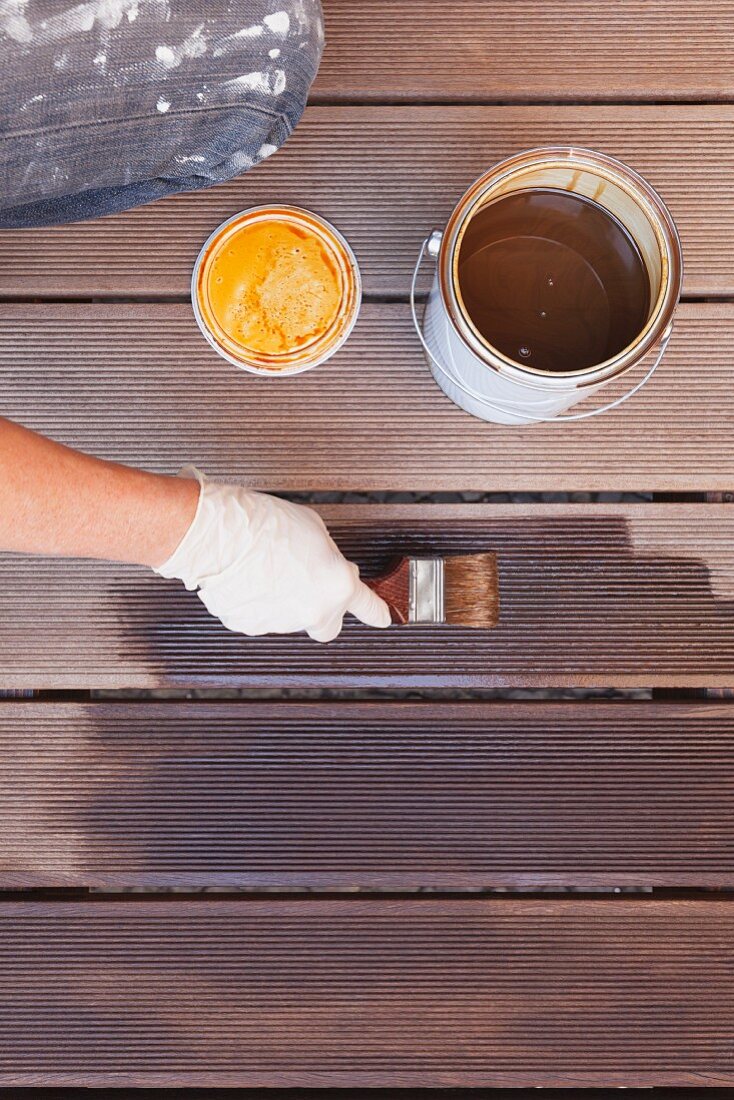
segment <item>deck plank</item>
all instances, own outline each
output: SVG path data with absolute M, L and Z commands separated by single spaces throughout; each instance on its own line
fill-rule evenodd
M 457 409 L 440 391 L 427 369 L 406 304 L 368 304 L 348 345 L 324 367 L 292 379 L 262 379 L 240 372 L 216 355 L 202 339 L 188 304 L 0 305 L 0 413 L 69 444 L 101 455 L 170 472 L 193 460 L 212 475 L 241 479 L 253 487 L 280 490 L 572 490 L 687 491 L 728 490 L 734 482 L 731 426 L 734 421 L 734 304 L 683 304 L 668 353 L 656 377 L 628 405 L 600 418 L 574 424 L 503 427 L 482 422 Z M 625 377 L 598 400 L 605 400 L 631 384 Z
M 0 887 L 170 888 L 443 889 L 509 888 L 734 887 L 734 823 L 730 808 L 734 766 L 734 707 L 726 704 L 637 704 L 358 703 L 0 704 L 0 750 L 6 794 L 0 807 Z
M 729 901 L 637 900 L 460 900 L 104 901 L 81 903 L 4 903 L 0 905 L 0 969 L 9 976 L 0 1007 L 0 1085 L 434 1086 L 449 1085 L 731 1085 L 734 1081 L 730 1036 L 734 1022 L 734 907 Z
M 242 208 L 279 201 L 316 209 L 343 230 L 356 250 L 367 294 L 405 296 L 421 240 L 431 229 L 444 225 L 455 203 L 471 181 L 502 157 L 524 148 L 555 143 L 591 146 L 621 158 L 646 176 L 663 194 L 681 231 L 685 260 L 685 293 L 696 297 L 734 294 L 734 207 L 729 200 L 734 164 L 734 106 L 684 106 L 608 107 L 415 107 L 309 108 L 300 127 L 283 150 L 251 173 L 206 191 L 183 195 L 103 220 L 39 231 L 18 230 L 0 232 L 0 296 L 187 296 L 192 266 L 201 244 L 216 225 Z
M 500 627 L 488 633 L 444 626 L 396 627 L 381 635 L 351 620 L 339 641 L 323 647 L 303 637 L 248 639 L 228 633 L 178 582 L 164 582 L 144 570 L 109 564 L 7 556 L 0 558 L 0 688 L 63 688 L 185 686 L 332 687 L 658 686 L 729 687 L 734 686 L 734 510 L 726 505 L 565 505 L 407 506 L 340 506 L 320 509 L 346 553 L 373 574 L 402 552 L 456 553 L 495 549 L 500 559 L 502 612 Z
M 535 900 L 136 901 L 0 902 L 0 1086 L 650 1086 L 733 1085 L 734 909 L 729 901 L 702 900 Z M 732 709 L 725 704 L 628 706 L 320 705 L 23 705 L 0 706 L 0 749 L 8 791 L 0 807 L 0 886 L 350 887 L 731 886 Z M 313 107 L 288 149 L 254 174 L 221 187 L 87 225 L 0 236 L 0 297 L 185 296 L 192 260 L 210 228 L 237 209 L 276 197 L 316 208 L 345 230 L 357 249 L 368 295 L 404 298 L 416 247 L 481 169 L 514 149 L 555 141 L 591 145 L 624 158 L 662 189 L 683 232 L 688 296 L 731 296 L 734 217 L 728 198 L 734 130 L 730 84 L 734 47 L 734 2 L 548 0 L 544 3 L 328 1 L 329 46 L 313 103 L 422 102 L 424 107 Z M 403 545 L 442 550 L 501 549 L 504 621 L 493 635 L 432 630 L 374 635 L 352 623 L 340 643 L 323 649 L 298 638 L 250 642 L 226 634 L 181 590 L 128 567 L 0 556 L 0 688 L 152 686 L 462 686 L 595 684 L 728 687 L 734 684 L 734 523 L 725 506 L 325 509 L 343 547 L 372 571 Z M 517 432 L 477 424 L 450 407 L 427 379 L 403 306 L 371 305 L 351 345 L 325 372 L 277 388 L 237 376 L 203 348 L 184 306 L 9 306 L 0 318 L 0 411 L 76 445 L 171 472 L 185 460 L 265 488 L 726 490 L 732 485 L 732 306 L 686 305 L 664 371 L 632 407 L 596 425 Z M 496 107 L 465 104 L 545 100 L 710 101 L 705 107 Z
M 638 0 L 502 0 L 393 0 L 389 5 L 380 0 L 326 0 L 327 50 L 313 92 L 314 101 L 460 101 L 589 99 L 594 100 L 714 100 L 731 98 L 731 72 L 734 65 L 734 4 L 729 0 L 656 0 L 655 4 Z

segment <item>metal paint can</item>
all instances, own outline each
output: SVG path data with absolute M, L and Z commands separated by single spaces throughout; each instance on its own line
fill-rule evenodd
M 191 284 L 192 304 L 197 323 L 208 343 L 226 360 L 245 371 L 267 377 L 289 377 L 312 369 L 330 359 L 342 346 L 349 336 L 358 318 L 362 297 L 362 281 L 356 258 L 348 242 L 332 224 L 312 212 L 297 207 L 280 205 L 254 207 L 237 213 L 216 228 L 203 245 L 194 266 Z M 208 303 L 208 285 L 212 261 L 242 228 L 270 220 L 286 222 L 301 232 L 315 235 L 338 275 L 341 291 L 341 302 L 330 328 L 312 342 L 282 354 L 266 356 L 254 354 L 230 338 L 218 323 L 214 312 Z
M 569 147 L 547 147 L 520 153 L 496 165 L 472 185 L 456 207 L 444 232 L 435 231 L 423 244 L 414 274 L 411 297 L 414 323 L 438 386 L 459 406 L 479 418 L 497 423 L 520 424 L 559 419 L 576 420 L 598 415 L 626 401 L 648 381 L 662 359 L 672 331 L 672 323 L 682 284 L 683 264 L 681 244 L 673 219 L 660 196 L 641 176 L 617 160 L 594 151 Z M 512 192 L 537 188 L 565 190 L 593 200 L 620 221 L 638 245 L 650 282 L 650 309 L 644 327 L 634 341 L 610 359 L 576 372 L 545 372 L 511 360 L 494 348 L 474 327 L 463 304 L 458 276 L 458 253 L 469 222 L 484 205 Z M 615 401 L 585 413 L 562 417 L 558 414 L 592 395 L 629 370 L 641 365 L 646 356 L 656 349 L 656 358 L 641 380 Z M 415 286 L 425 254 L 435 259 L 436 269 L 421 327 L 415 305 Z

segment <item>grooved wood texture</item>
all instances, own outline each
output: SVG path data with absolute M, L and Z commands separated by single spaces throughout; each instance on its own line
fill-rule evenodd
M 188 305 L 3 305 L 0 309 L 0 413 L 84 450 L 170 472 L 193 460 L 210 474 L 246 480 L 252 487 L 272 489 L 693 490 L 729 489 L 734 482 L 734 452 L 731 429 L 734 418 L 734 304 L 682 305 L 673 339 L 657 376 L 624 407 L 587 422 L 513 427 L 488 424 L 461 411 L 438 389 L 427 368 L 405 304 L 368 304 L 348 345 L 324 367 L 292 379 L 263 379 L 241 372 L 220 358 L 201 337 Z M 604 401 L 632 384 L 627 376 L 605 391 Z
M 285 148 L 254 171 L 211 190 L 176 197 L 109 218 L 41 231 L 3 231 L 0 235 L 0 296 L 188 295 L 192 266 L 202 243 L 219 223 L 240 209 L 277 200 L 316 209 L 342 229 L 357 252 L 367 294 L 407 295 L 420 243 L 431 229 L 444 226 L 457 200 L 475 178 L 501 158 L 524 148 L 556 143 L 594 147 L 625 160 L 657 186 L 668 203 L 681 233 L 685 258 L 685 294 L 710 295 L 734 293 L 734 208 L 729 198 L 734 165 L 734 107 L 706 106 L 584 107 L 411 107 L 311 108 Z
M 734 825 L 730 799 L 734 774 L 734 708 L 728 705 L 383 703 L 269 704 L 0 704 L 0 750 L 6 794 L 0 805 L 0 887 L 236 887 L 417 889 L 652 886 L 729 887 L 734 886 Z
M 215 901 L 0 904 L 0 968 L 7 978 L 0 1008 L 0 1084 L 283 1085 L 669 1085 L 734 1083 L 730 1037 L 734 1021 L 734 906 L 729 902 L 592 900 L 404 901 Z
M 726 505 L 640 505 L 355 507 L 320 508 L 344 551 L 373 576 L 398 554 L 496 551 L 500 561 L 501 624 L 488 633 L 452 626 L 395 627 L 380 634 L 351 620 L 339 641 L 323 647 L 301 636 L 249 639 L 227 632 L 177 581 L 165 582 L 144 570 L 98 563 L 79 563 L 7 556 L 0 559 L 0 687 L 94 687 L 184 685 L 407 687 L 594 685 L 729 687 L 734 685 L 734 510 Z
M 318 101 L 400 100 L 424 101 L 518 99 L 714 100 L 731 97 L 731 72 L 734 65 L 734 4 L 729 0 L 654 0 L 511 0 L 377 0 L 326 0 L 328 48 L 312 96 Z
M 734 1085 L 734 907 L 729 900 L 216 900 L 10 902 L 0 904 L 0 1086 L 649 1086 Z M 0 886 L 441 887 L 572 885 L 732 886 L 732 705 L 195 704 L 89 705 L 1 703 Z M 732 122 L 732 91 L 734 0 L 514 0 L 325 0 L 330 44 L 314 93 L 314 105 L 287 149 L 254 173 L 216 189 L 83 226 L 0 235 L 0 297 L 166 297 L 187 295 L 189 270 L 207 232 L 236 209 L 274 199 L 311 206 L 335 221 L 356 246 L 368 294 L 404 299 L 421 236 L 442 223 L 466 184 L 496 159 L 522 147 L 554 141 L 590 145 L 622 157 L 662 189 L 683 234 L 688 296 L 733 294 Z M 377 635 L 355 624 L 329 648 L 298 639 L 243 640 L 225 632 L 181 587 L 125 567 L 0 556 L 0 689 L 181 685 L 312 686 L 651 685 L 729 690 L 734 684 L 734 509 L 714 505 L 324 509 L 341 545 L 373 575 L 400 551 L 499 551 L 504 622 L 491 634 L 425 627 Z M 685 305 L 663 371 L 630 407 L 590 425 L 505 430 L 473 421 L 450 405 L 428 377 L 403 305 L 368 304 L 357 332 L 336 362 L 306 378 L 271 384 L 239 375 L 205 348 L 187 306 L 4 306 L 0 312 L 0 411 L 80 447 L 172 472 L 184 460 L 264 488 L 732 490 L 734 467 L 731 439 L 734 305 Z M 628 100 L 627 107 L 509 106 L 507 102 L 541 100 Z

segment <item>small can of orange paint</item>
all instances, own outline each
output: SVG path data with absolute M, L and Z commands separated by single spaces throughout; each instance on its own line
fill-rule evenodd
M 191 295 L 196 320 L 207 341 L 221 356 L 239 368 L 262 376 L 281 377 L 302 373 L 324 363 L 345 343 L 358 318 L 362 294 L 361 278 L 355 255 L 345 238 L 327 221 L 301 208 L 289 206 L 259 206 L 237 213 L 217 228 L 203 245 L 193 269 Z

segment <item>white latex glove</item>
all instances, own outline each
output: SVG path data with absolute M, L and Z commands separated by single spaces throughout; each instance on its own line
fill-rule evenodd
M 198 479 L 201 489 L 197 512 L 185 537 L 168 561 L 155 572 L 164 577 L 181 579 L 189 590 L 199 589 L 199 596 L 210 613 L 219 618 L 227 629 L 251 636 L 305 631 L 315 640 L 328 643 L 339 635 L 345 613 L 349 612 L 369 626 L 384 628 L 391 623 L 388 606 L 360 580 L 357 566 L 347 561 L 334 543 L 320 517 L 311 509 L 234 485 L 212 482 L 191 466 L 180 474 Z

